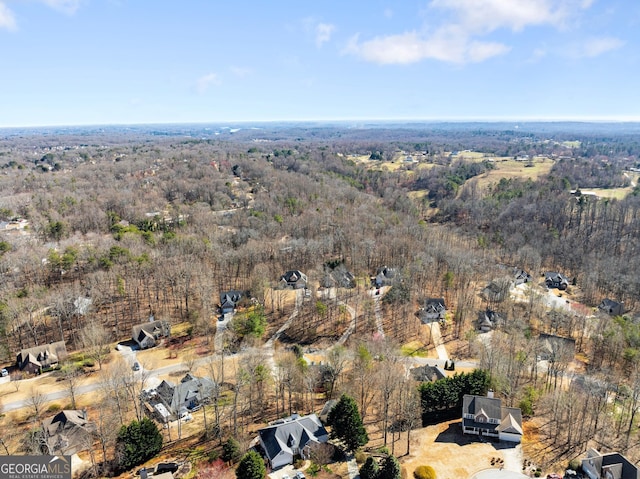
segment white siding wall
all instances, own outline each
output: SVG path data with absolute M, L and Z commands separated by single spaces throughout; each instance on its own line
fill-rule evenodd
M 517 434 L 509 433 L 505 433 L 503 432 L 499 434 L 499 439 L 502 441 L 506 441 L 520 443 L 521 441 L 521 435 Z

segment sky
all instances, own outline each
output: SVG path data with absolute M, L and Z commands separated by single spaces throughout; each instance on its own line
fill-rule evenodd
M 170 0 L 0 0 L 0 127 L 120 124 L 351 120 L 640 120 L 640 3 L 636 0 L 274 0 L 268 1 Z

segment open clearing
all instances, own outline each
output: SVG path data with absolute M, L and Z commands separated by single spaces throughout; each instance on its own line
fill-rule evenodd
M 518 178 L 525 179 L 530 178 L 534 180 L 549 173 L 554 163 L 551 159 L 535 157 L 532 162 L 522 161 L 517 161 L 512 159 L 502 158 L 494 158 L 495 169 L 477 177 L 478 186 L 485 187 L 490 184 L 499 182 L 503 178 Z
M 434 468 L 439 479 L 467 479 L 479 472 L 493 467 L 491 460 L 504 460 L 506 465 L 505 457 L 516 449 L 512 447 L 505 447 L 505 443 L 497 443 L 481 442 L 474 438 L 462 434 L 460 421 L 459 419 L 415 430 L 411 434 L 411 454 L 402 458 L 401 463 L 407 474 L 402 477 L 412 477 L 415 469 L 422 465 L 429 465 Z

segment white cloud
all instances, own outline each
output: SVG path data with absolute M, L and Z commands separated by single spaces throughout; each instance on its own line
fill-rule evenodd
M 335 25 L 323 23 L 318 23 L 315 28 L 315 35 L 316 33 L 315 41 L 317 47 L 321 47 L 323 43 L 325 43 L 329 41 L 335 29 Z
M 508 28 L 514 31 L 520 31 L 530 25 L 541 25 L 545 24 L 560 25 L 568 13 L 569 1 L 552 2 L 547 0 L 432 0 L 431 7 L 446 10 L 451 10 L 457 18 L 457 22 L 476 32 L 490 32 L 500 28 Z
M 599 38 L 593 38 L 588 40 L 577 49 L 575 56 L 578 57 L 586 57 L 591 58 L 596 57 L 608 52 L 621 48 L 625 44 L 622 40 L 612 37 L 603 37 Z
M 369 40 L 360 41 L 358 36 L 352 37 L 344 51 L 362 58 L 367 61 L 382 64 L 408 64 L 430 59 L 459 64 L 479 62 L 507 53 L 511 48 L 503 43 L 485 40 L 484 37 L 499 29 L 506 29 L 517 33 L 528 27 L 548 25 L 560 29 L 574 20 L 581 10 L 589 8 L 594 0 L 431 0 L 429 8 L 444 14 L 444 19 L 437 25 L 425 25 L 423 31 L 413 31 L 377 37 Z M 427 15 L 428 19 L 440 17 L 437 15 Z
M 231 73 L 240 78 L 244 78 L 252 73 L 252 71 L 250 68 L 234 66 L 231 66 L 230 69 Z
M 219 77 L 216 73 L 209 73 L 197 79 L 196 82 L 195 88 L 198 94 L 204 94 L 211 86 L 216 85 L 220 85 L 221 81 Z
M 74 14 L 80 6 L 83 0 L 41 0 L 44 4 L 54 9 L 70 15 Z
M 506 45 L 492 42 L 471 41 L 464 33 L 459 32 L 457 28 L 453 28 L 441 29 L 427 39 L 417 32 L 411 32 L 383 37 L 378 37 L 359 44 L 357 35 L 351 39 L 345 53 L 355 54 L 367 61 L 380 64 L 410 64 L 429 59 L 458 64 L 483 61 L 491 57 L 506 53 L 510 49 Z
M 37 0 L 41 3 L 51 8 L 66 14 L 71 15 L 77 11 L 83 1 L 84 0 Z M 13 12 L 8 8 L 4 2 L 0 1 L 0 29 L 3 29 L 13 31 L 17 30 L 18 26 Z
M 527 61 L 530 63 L 535 63 L 539 61 L 547 56 L 547 50 L 543 48 L 537 48 L 533 50 L 533 51 L 530 58 Z
M 0 29 L 4 29 L 6 30 L 13 31 L 17 30 L 17 26 L 15 18 L 12 11 L 7 7 L 4 3 L 0 2 Z

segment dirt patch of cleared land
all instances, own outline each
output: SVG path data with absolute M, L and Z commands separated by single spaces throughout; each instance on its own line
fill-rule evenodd
M 413 477 L 413 472 L 419 465 L 429 465 L 433 467 L 439 479 L 468 479 L 475 473 L 492 467 L 491 458 L 504 459 L 502 452 L 493 443 L 480 442 L 469 436 L 463 436 L 459 419 L 412 431 L 411 436 L 411 455 L 401 458 L 401 465 L 406 471 L 406 477 Z
M 497 183 L 503 178 L 516 178 L 525 179 L 530 178 L 534 180 L 549 173 L 554 163 L 553 160 L 535 157 L 531 162 L 527 161 L 517 161 L 512 159 L 502 158 L 496 158 L 492 159 L 496 168 L 478 177 L 478 186 L 483 187 L 487 186 L 492 183 Z

